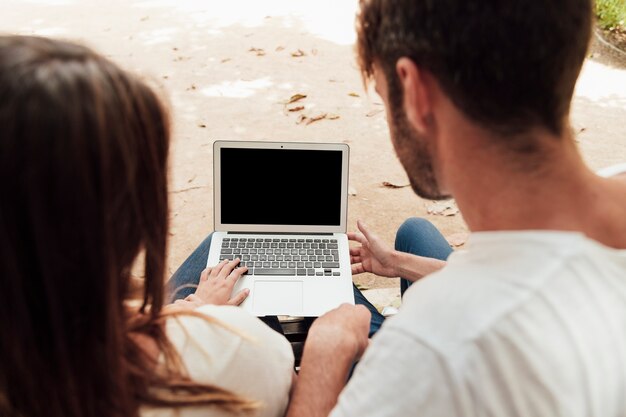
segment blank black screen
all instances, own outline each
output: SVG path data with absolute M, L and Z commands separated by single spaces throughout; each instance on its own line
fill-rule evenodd
M 221 148 L 221 224 L 289 225 L 320 225 L 335 226 L 340 225 L 341 206 L 342 152 L 322 150 L 263 149 Z

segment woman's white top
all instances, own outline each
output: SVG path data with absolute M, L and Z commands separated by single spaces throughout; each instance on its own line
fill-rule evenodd
M 211 384 L 230 391 L 250 400 L 259 401 L 262 405 L 258 410 L 248 415 L 256 417 L 273 417 L 284 416 L 288 404 L 293 375 L 294 357 L 290 344 L 284 337 L 270 328 L 257 318 L 237 307 L 205 305 L 195 310 L 220 322 L 216 324 L 198 317 L 180 315 L 168 319 L 166 325 L 167 335 L 177 350 L 190 377 L 197 382 Z M 141 411 L 141 417 L 209 417 L 230 415 L 215 407 L 184 407 L 177 409 L 144 407 Z

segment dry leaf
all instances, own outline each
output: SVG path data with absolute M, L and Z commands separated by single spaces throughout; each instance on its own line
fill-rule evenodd
M 296 112 L 304 110 L 306 108 L 303 106 L 295 106 L 297 107 L 289 108 L 288 107 L 288 111 L 291 112 Z
M 318 51 L 318 50 L 314 48 L 314 49 L 311 50 L 312 55 L 315 55 L 313 56 L 317 55 Z
M 191 84 L 192 85 L 185 90 L 187 91 L 194 90 L 198 89 L 197 88 L 195 84 Z
M 274 50 L 277 52 L 279 52 L 285 49 L 285 47 L 283 46 L 279 46 Z
M 149 16 L 145 16 L 141 18 L 140 21 L 143 21 L 141 22 L 149 20 L 150 17 Z
M 351 196 L 357 196 L 357 190 L 353 187 L 349 187 L 348 190 L 348 194 Z
M 330 120 L 335 120 L 340 118 L 340 115 L 335 114 L 331 113 L 329 113 L 326 118 Z
M 459 209 L 456 206 L 455 202 L 452 200 L 445 202 L 438 202 L 427 207 L 428 214 L 434 215 L 449 216 L 453 216 L 459 213 Z
M 307 97 L 307 95 L 298 93 L 293 95 L 292 95 L 288 101 L 284 104 L 291 104 L 298 101 L 303 99 Z
M 466 242 L 470 234 L 466 233 L 455 233 L 445 238 L 452 247 L 458 247 L 463 246 Z
M 178 51 L 178 48 L 177 47 L 173 47 L 172 50 L 174 51 Z
M 168 79 L 170 77 L 166 75 L 165 75 L 161 77 L 164 79 Z
M 221 60 L 221 63 L 225 63 L 231 61 L 231 58 L 225 58 Z
M 309 118 L 303 114 L 301 114 L 298 118 L 296 122 L 296 124 L 300 124 L 304 122 Z
M 191 183 L 197 176 L 195 175 L 187 181 L 187 183 Z
M 322 113 L 318 115 L 310 118 L 307 120 L 306 125 L 309 125 L 313 123 L 324 119 L 327 118 L 327 114 L 326 113 Z
M 299 49 L 296 51 L 291 53 L 291 56 L 294 57 L 302 57 L 306 55 L 306 53 L 300 49 Z
M 411 184 L 407 184 L 399 185 L 395 184 L 385 181 L 382 184 L 383 187 L 393 189 L 399 189 L 407 187 L 411 186 L 409 185 Z
M 266 53 L 262 48 L 258 48 L 252 47 L 247 51 L 251 52 L 255 52 L 257 56 L 262 56 L 266 55 Z
M 371 111 L 366 114 L 366 117 L 373 117 L 378 114 L 383 112 L 385 110 L 380 109 L 376 109 Z
M 198 127 L 202 128 L 206 128 L 206 124 L 198 124 Z
M 360 97 L 360 95 L 354 92 L 350 92 L 348 95 L 352 97 L 358 97 L 356 98 Z

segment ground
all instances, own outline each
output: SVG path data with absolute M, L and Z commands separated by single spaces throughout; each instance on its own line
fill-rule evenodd
M 129 70 L 137 73 L 156 86 L 170 104 L 174 126 L 171 160 L 171 222 L 167 263 L 170 274 L 213 228 L 212 187 L 212 144 L 216 139 L 333 142 L 345 142 L 351 146 L 349 214 L 349 229 L 353 231 L 357 219 L 364 219 L 371 228 L 391 243 L 398 227 L 406 218 L 414 216 L 426 217 L 457 245 L 463 242 L 466 228 L 461 215 L 449 209 L 442 214 L 428 214 L 433 202 L 421 200 L 407 187 L 395 189 L 383 186 L 383 182 L 405 186 L 407 179 L 393 152 L 381 102 L 373 91 L 364 91 L 354 54 L 356 0 L 331 1 L 241 0 L 218 1 L 166 0 L 22 0 L 16 1 L 0 0 L 0 26 L 5 33 L 34 34 L 70 39 L 88 44 Z M 572 112 L 572 119 L 579 146 L 587 162 L 595 169 L 626 161 L 626 57 L 595 39 L 577 87 Z M 354 277 L 359 286 L 378 289 L 368 293 L 378 306 L 398 302 L 398 280 L 363 275 Z M 326 118 L 309 124 L 297 122 L 302 114 L 310 118 L 326 114 Z M 308 96 L 290 105 L 284 105 L 295 93 Z M 243 200 L 253 210 L 256 203 Z M 302 111 L 287 111 L 303 105 Z

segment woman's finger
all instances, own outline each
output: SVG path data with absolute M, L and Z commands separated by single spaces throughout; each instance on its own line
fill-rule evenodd
M 226 263 L 218 276 L 219 278 L 226 279 L 240 262 L 238 258 Z
M 239 306 L 248 296 L 250 292 L 250 290 L 246 288 L 239 292 L 232 298 L 227 302 L 228 305 Z
M 208 267 L 204 269 L 201 274 L 200 281 L 206 281 L 208 278 L 210 274 L 212 269 L 211 267 Z
M 224 267 L 227 265 L 228 261 L 229 260 L 224 260 L 217 264 L 215 267 L 211 268 L 211 271 L 210 276 L 213 277 L 219 276 L 219 275 Z

